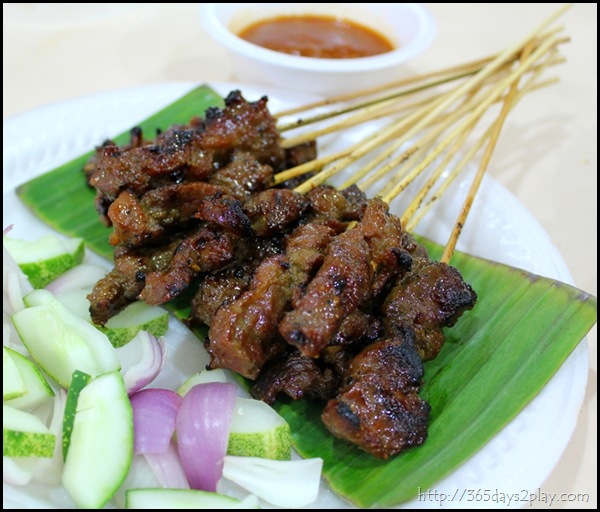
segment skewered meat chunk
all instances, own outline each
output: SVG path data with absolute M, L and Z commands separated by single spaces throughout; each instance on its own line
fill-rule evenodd
M 90 304 L 90 312 L 93 322 L 99 325 L 103 325 L 112 317 L 128 305 L 136 301 L 145 284 L 146 275 L 153 271 L 159 271 L 167 268 L 180 241 L 176 239 L 169 244 L 162 247 L 135 249 L 131 249 L 124 246 L 116 247 L 114 255 L 114 267 L 106 276 L 96 283 L 93 290 L 88 296 Z
M 422 362 L 413 346 L 410 331 L 406 331 L 398 338 L 385 338 L 367 346 L 351 361 L 338 395 L 327 403 L 321 417 L 328 429 L 337 437 L 354 444 L 363 450 L 379 458 L 386 459 L 409 447 L 421 445 L 427 437 L 427 429 L 430 407 L 418 394 L 423 376 Z
M 255 102 L 247 102 L 238 91 L 234 91 L 225 99 L 225 109 L 207 109 L 205 122 L 200 126 L 175 127 L 159 135 L 154 143 L 124 148 L 108 143 L 98 148 L 93 167 L 89 175 L 89 184 L 97 190 L 97 205 L 104 211 L 123 190 L 129 190 L 139 197 L 153 187 L 153 180 L 159 176 L 175 182 L 205 180 L 215 171 L 225 166 L 243 152 L 252 154 L 253 161 L 271 167 L 269 172 L 282 169 L 285 165 L 285 151 L 280 144 L 280 137 L 273 117 L 268 110 L 266 96 Z
M 221 188 L 204 182 L 191 182 L 171 185 L 148 191 L 139 199 L 135 194 L 128 190 L 122 191 L 108 209 L 108 216 L 114 229 L 108 241 L 113 245 L 123 244 L 132 247 L 144 245 L 155 245 L 161 242 L 170 232 L 183 229 L 193 224 L 194 215 L 204 206 L 207 197 L 212 197 L 225 191 Z
M 387 333 L 393 335 L 407 327 L 413 330 L 416 336 L 415 347 L 421 357 L 425 360 L 430 360 L 437 356 L 445 340 L 443 328 L 453 326 L 464 312 L 473 308 L 477 299 L 477 295 L 470 285 L 464 281 L 458 270 L 447 264 L 426 258 L 415 258 L 410 271 L 400 277 L 386 298 L 383 309 Z
M 294 400 L 309 398 L 324 401 L 333 395 L 339 384 L 339 377 L 329 368 L 321 369 L 316 360 L 302 355 L 297 350 L 293 349 L 277 359 L 265 369 L 251 389 L 252 396 L 271 405 L 281 392 Z
M 260 162 L 251 152 L 235 149 L 232 154 L 231 161 L 224 166 L 218 169 L 207 178 L 207 182 L 223 189 L 229 194 L 241 200 L 249 198 L 255 193 L 265 189 L 272 184 L 273 176 L 274 172 L 271 166 Z
M 211 368 L 223 367 L 231 369 L 248 378 L 256 378 L 265 362 L 285 348 L 286 344 L 278 334 L 277 327 L 283 315 L 288 308 L 296 289 L 303 286 L 310 277 L 314 268 L 322 261 L 323 254 L 333 234 L 327 226 L 314 223 L 300 226 L 288 236 L 284 253 L 270 257 L 259 264 L 254 273 L 248 290 L 231 303 L 225 304 L 217 310 L 212 320 L 206 345 L 207 350 L 211 356 Z
M 378 318 L 358 310 L 346 317 L 338 332 L 332 337 L 332 343 L 323 350 L 319 358 L 306 357 L 294 348 L 290 348 L 264 367 L 251 390 L 253 396 L 268 403 L 273 403 L 280 392 L 295 400 L 310 398 L 324 403 L 338 392 L 341 379 L 352 359 L 361 348 L 379 338 L 383 330 Z
M 354 228 L 339 235 L 330 243 L 324 263 L 308 285 L 306 292 L 294 305 L 294 309 L 284 316 L 279 326 L 279 331 L 288 343 L 296 347 L 304 356 L 317 357 L 322 349 L 326 347 L 334 333 L 338 330 L 344 318 L 370 297 L 372 274 L 369 249 L 360 229 Z
M 307 357 L 317 357 L 327 345 L 346 317 L 366 301 L 376 298 L 388 283 L 410 267 L 412 260 L 410 255 L 402 246 L 402 227 L 399 219 L 389 214 L 387 204 L 379 199 L 373 199 L 366 202 L 361 220 L 354 228 L 337 236 L 330 246 L 324 263 L 308 286 L 305 294 L 293 304 L 293 310 L 286 314 L 278 329 L 286 341 L 297 348 Z M 336 215 L 343 215 L 337 210 Z
M 231 369 L 248 378 L 256 378 L 263 364 L 285 348 L 285 343 L 275 336 L 278 322 L 289 301 L 289 264 L 284 255 L 278 255 L 267 259 L 258 266 L 254 273 L 249 289 L 231 303 L 221 305 L 214 314 L 206 343 L 206 347 L 211 357 L 210 367 L 213 369 L 222 367 Z
M 167 268 L 154 271 L 147 274 L 144 286 L 138 298 L 152 305 L 160 305 L 172 300 L 186 290 L 193 279 L 201 273 L 213 271 L 224 267 L 235 260 L 236 248 L 239 238 L 227 232 L 202 225 L 179 243 Z
M 210 326 L 213 318 L 216 312 L 221 305 L 230 303 L 236 299 L 248 288 L 254 266 L 247 264 L 235 264 L 216 273 L 206 276 L 199 285 L 198 290 L 191 302 L 191 309 L 188 324 L 193 325 L 199 325 L 203 324 Z
M 250 219 L 254 232 L 259 236 L 271 236 L 286 231 L 293 223 L 297 221 L 309 205 L 309 201 L 301 194 L 288 189 L 270 189 L 255 194 L 244 203 L 244 209 Z
M 359 225 L 362 233 L 369 247 L 371 262 L 373 269 L 372 296 L 377 297 L 389 283 L 393 282 L 398 276 L 410 268 L 412 261 L 410 253 L 403 248 L 403 231 L 400 218 L 389 213 L 389 206 L 378 197 L 368 201 Z

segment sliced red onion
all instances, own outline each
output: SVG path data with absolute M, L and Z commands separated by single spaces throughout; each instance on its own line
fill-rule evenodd
M 224 458 L 226 454 L 230 427 L 234 410 L 236 394 L 236 385 L 227 383 L 213 382 L 193 386 L 184 397 L 177 416 L 176 432 L 180 459 L 191 488 L 201 490 L 216 492 L 217 483 L 221 477 Z
M 90 264 L 79 264 L 63 273 L 44 288 L 55 295 L 63 292 L 75 289 L 80 289 L 91 290 L 95 284 L 106 275 L 107 271 L 101 266 Z
M 175 430 L 177 413 L 183 399 L 175 391 L 158 388 L 149 388 L 137 392 L 130 396 L 133 413 L 134 435 L 134 454 L 162 453 L 168 448 Z
M 178 453 L 176 444 L 172 440 L 166 450 L 161 453 L 147 453 L 143 455 L 146 459 L 149 465 L 157 479 L 159 486 L 166 488 L 172 488 L 189 489 L 189 484 L 182 466 Z
M 133 394 L 151 383 L 159 374 L 165 363 L 167 355 L 167 347 L 165 339 L 156 337 L 146 331 L 140 331 L 130 342 L 123 346 L 116 349 L 117 355 L 121 364 L 121 372 L 123 375 L 126 388 L 129 395 Z

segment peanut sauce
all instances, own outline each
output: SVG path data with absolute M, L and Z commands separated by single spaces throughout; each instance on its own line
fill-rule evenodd
M 376 55 L 391 51 L 395 49 L 391 42 L 382 35 L 369 28 L 349 20 L 332 17 L 311 15 L 302 16 L 284 16 L 262 20 L 247 27 L 238 33 L 239 37 L 256 45 L 279 52 L 300 56 L 339 59 L 364 57 Z

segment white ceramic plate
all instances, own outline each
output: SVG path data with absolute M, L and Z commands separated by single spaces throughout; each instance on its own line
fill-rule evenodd
M 513 494 L 510 507 L 521 507 L 527 504 L 530 494 L 538 489 L 559 459 L 573 432 L 587 381 L 587 348 L 584 340 L 543 390 L 506 428 L 465 464 L 431 489 L 440 495 L 457 496 L 456 500 L 441 503 L 432 497 L 407 503 L 408 508 L 429 508 L 439 506 L 455 508 L 507 507 L 507 503 L 500 503 L 490 500 L 494 492 Z M 3 122 L 3 224 L 14 224 L 13 237 L 34 240 L 50 229 L 32 215 L 18 200 L 15 193 L 16 186 L 90 149 L 104 140 L 127 129 L 192 88 L 196 84 L 172 83 L 105 93 L 48 106 Z M 562 258 L 539 223 L 508 191 L 490 177 L 485 177 L 457 249 L 570 283 L 572 278 Z M 168 365 L 154 385 L 175 388 L 188 376 L 204 367 L 208 357 L 184 327 L 172 320 L 169 334 L 170 355 Z M 469 184 L 468 175 L 456 181 L 452 188 L 419 225 L 418 232 L 444 245 Z M 18 489 L 4 484 L 4 508 L 73 508 L 72 503 L 61 489 L 35 483 Z M 305 96 L 237 84 L 210 84 L 223 95 L 238 87 L 249 101 L 267 94 L 272 113 L 311 100 Z M 324 139 L 321 154 L 334 149 L 336 145 L 357 140 L 373 127 L 366 126 Z M 311 508 L 344 508 L 350 506 L 329 491 L 324 483 L 319 499 Z M 400 197 L 392 208 L 402 213 L 402 201 Z M 100 261 L 90 254 L 91 261 Z

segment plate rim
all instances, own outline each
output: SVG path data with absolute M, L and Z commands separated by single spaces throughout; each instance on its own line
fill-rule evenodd
M 551 472 L 566 448 L 576 426 L 577 414 L 583 403 L 588 376 L 587 337 L 586 336 L 557 373 L 538 395 L 519 415 L 476 454 L 442 481 L 438 482 L 440 489 L 447 485 L 452 486 L 451 478 L 479 456 L 518 418 L 534 406 L 556 380 L 559 373 L 566 371 L 567 366 L 575 368 L 586 368 L 583 377 L 578 370 L 574 375 L 577 386 L 575 397 L 569 405 L 572 414 L 567 415 L 572 421 L 565 427 L 559 449 L 554 450 L 554 462 L 542 470 L 537 471 L 536 479 L 538 488 Z M 46 105 L 8 118 L 3 121 L 3 147 L 11 143 L 12 132 L 19 130 L 19 125 L 26 125 L 37 120 L 41 116 L 56 113 L 68 114 L 69 110 L 96 101 L 113 99 L 121 95 L 125 96 L 133 94 L 164 94 L 165 90 L 171 91 L 175 94 L 181 94 L 200 83 L 190 82 L 168 82 L 135 87 L 130 87 L 86 95 Z M 211 82 L 207 84 L 220 92 L 239 88 L 244 94 L 244 89 L 253 91 L 252 94 L 265 94 L 271 97 L 286 97 L 285 101 L 311 101 L 319 96 L 296 93 L 290 93 L 279 91 L 275 88 L 232 82 Z M 504 194 L 519 204 L 523 211 L 548 239 L 547 243 L 551 245 L 560 259 L 556 271 L 561 275 L 551 276 L 572 284 L 572 278 L 564 260 L 541 225 L 523 204 L 504 186 L 489 176 L 485 176 L 487 180 L 495 186 Z M 14 185 L 10 185 L 10 174 L 4 169 L 3 174 L 4 196 L 14 192 Z M 414 500 L 403 504 L 399 507 L 422 507 L 426 504 Z M 3 166 L 10 154 L 3 153 Z M 7 216 L 5 211 L 5 222 Z

